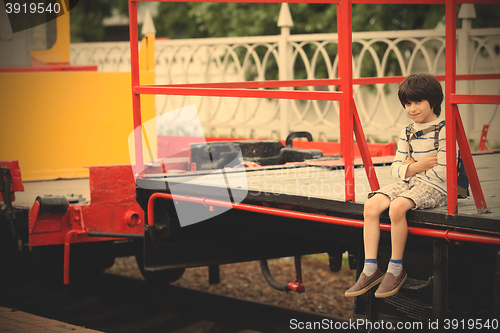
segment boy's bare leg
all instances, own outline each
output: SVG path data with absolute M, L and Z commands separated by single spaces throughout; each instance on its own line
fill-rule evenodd
M 383 274 L 378 267 L 377 262 L 377 257 L 380 234 L 380 214 L 389 207 L 391 201 L 389 197 L 384 194 L 376 194 L 365 203 L 364 208 L 364 226 L 363 230 L 364 234 L 365 256 L 365 261 L 363 270 L 355 284 L 345 292 L 345 297 L 354 297 L 363 294 L 382 281 L 383 277 Z
M 407 211 L 415 207 L 416 206 L 413 200 L 404 197 L 400 197 L 393 200 L 390 204 L 389 212 L 389 216 L 391 221 L 391 239 L 392 249 L 391 258 L 397 260 L 402 260 L 406 243 L 408 230 L 406 216 Z
M 377 258 L 380 234 L 380 214 L 390 206 L 391 200 L 387 195 L 379 193 L 367 200 L 364 206 L 364 226 L 363 230 L 364 238 L 365 258 L 369 258 L 373 259 Z
M 389 209 L 389 216 L 391 220 L 391 241 L 392 249 L 391 258 L 385 275 L 374 295 L 378 298 L 383 298 L 391 296 L 398 292 L 407 278 L 407 274 L 403 267 L 403 256 L 406 243 L 408 230 L 406 216 L 407 211 L 415 206 L 413 200 L 403 197 L 398 197 L 391 202 Z

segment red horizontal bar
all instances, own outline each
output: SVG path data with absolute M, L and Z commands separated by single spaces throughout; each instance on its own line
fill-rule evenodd
M 178 200 L 203 204 L 206 206 L 216 206 L 237 209 L 252 212 L 285 217 L 333 224 L 359 228 L 363 228 L 364 222 L 359 220 L 307 213 L 293 211 L 282 209 L 258 206 L 240 203 L 236 204 L 232 202 L 203 198 L 182 196 L 165 193 L 155 193 L 148 199 L 148 226 L 155 226 L 154 217 L 154 202 L 159 198 L 173 200 Z M 462 233 L 456 231 L 428 229 L 429 228 L 408 227 L 408 233 L 416 235 L 460 241 L 475 242 L 479 243 L 500 245 L 500 237 L 478 235 Z M 391 231 L 391 225 L 380 223 L 380 229 L 384 231 Z
M 343 0 L 130 0 L 133 2 L 202 2 L 225 3 L 327 3 L 325 4 L 332 3 L 337 3 Z M 410 1 L 412 0 L 407 0 Z
M 342 81 L 338 78 L 334 79 L 308 79 L 286 80 L 255 81 L 235 82 L 209 83 L 180 84 L 166 85 L 157 85 L 155 86 L 168 87 L 184 87 L 227 88 L 268 88 L 291 87 L 323 86 L 339 86 Z M 353 84 L 360 85 L 368 85 L 382 83 L 401 83 L 406 78 L 402 76 L 395 76 L 393 77 L 377 77 L 353 78 Z
M 352 3 L 361 4 L 445 4 L 446 0 L 387 0 L 352 0 Z M 498 4 L 498 0 L 455 0 L 455 4 L 460 4 L 464 3 L 471 4 Z
M 500 104 L 500 95 L 467 95 L 451 94 L 451 98 L 450 99 L 452 104 Z
M 194 2 L 206 2 L 229 3 L 326 3 L 324 4 L 333 3 L 338 3 L 343 0 L 130 0 L 133 2 Z M 352 4 L 444 4 L 446 0 L 352 0 Z M 475 4 L 498 4 L 498 0 L 455 0 L 456 4 L 468 3 Z
M 363 85 L 376 84 L 385 83 L 383 84 L 395 83 L 399 83 L 403 82 L 406 78 L 406 76 L 390 76 L 386 77 L 375 77 L 357 78 L 353 78 L 353 84 Z M 461 75 L 456 75 L 456 80 L 496 80 L 500 79 L 500 74 L 465 74 Z M 445 81 L 445 75 L 436 75 L 436 78 L 440 81 Z
M 52 66 L 48 65 L 47 66 L 33 67 L 14 67 L 0 68 L 0 73 L 5 72 L 42 72 L 63 71 L 97 71 L 97 66 L 95 65 L 82 66 L 62 65 L 56 65 Z
M 353 78 L 353 84 L 363 85 L 380 84 L 399 83 L 403 82 L 406 78 L 406 76 L 389 76 L 385 77 L 373 77 Z M 456 75 L 456 80 L 495 80 L 500 79 L 500 74 L 466 74 L 462 75 Z M 445 81 L 445 75 L 436 75 L 436 78 L 440 81 Z
M 158 87 L 185 87 L 208 88 L 248 88 L 252 89 L 257 88 L 269 88 L 292 87 L 321 86 L 336 86 L 340 85 L 340 79 L 299 79 L 295 80 L 280 80 L 258 81 L 230 82 L 205 83 L 183 84 L 161 85 L 155 85 Z
M 161 1 L 164 2 L 203 2 L 226 3 L 327 3 L 338 3 L 343 0 L 132 0 L 130 1 L 141 2 Z M 356 3 L 379 4 L 379 3 L 386 4 L 434 4 L 439 3 L 443 4 L 446 0 L 378 0 L 354 0 L 351 2 Z
M 143 85 L 134 87 L 134 94 L 152 94 L 196 96 L 229 97 L 254 98 L 274 98 L 278 99 L 319 100 L 340 100 L 342 97 L 342 92 L 326 92 L 304 91 L 292 91 L 270 90 L 233 89 L 200 88 L 182 87 L 174 87 L 164 86 L 160 87 L 156 86 Z
M 341 81 L 341 80 L 337 78 L 335 79 L 308 79 L 286 80 L 253 81 L 237 82 L 198 83 L 188 84 L 155 85 L 154 87 L 167 87 L 204 88 L 219 88 L 246 89 L 269 88 L 292 87 L 335 86 L 339 86 Z M 388 84 L 393 83 L 402 83 L 406 77 L 402 76 L 391 76 L 389 77 L 375 77 L 353 78 L 353 84 L 358 85 Z M 500 79 L 500 74 L 472 74 L 468 75 L 457 75 L 457 80 L 491 80 Z M 437 75 L 438 80 L 442 81 L 446 80 L 444 75 Z
M 361 4 L 444 4 L 446 0 L 405 0 L 407 1 L 401 0 L 352 0 L 352 3 Z
M 460 75 L 456 75 L 456 79 L 459 80 L 496 80 L 500 79 L 500 74 L 462 74 Z M 440 80 L 444 81 L 445 76 L 443 75 L 441 76 L 437 76 Z

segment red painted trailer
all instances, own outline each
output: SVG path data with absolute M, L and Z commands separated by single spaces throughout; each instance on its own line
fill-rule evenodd
M 17 160 L 13 161 L 0 161 L 1 176 L 0 181 L 0 201 L 3 201 L 0 217 L 6 222 L 10 222 L 3 235 L 9 235 L 30 247 L 46 247 L 63 246 L 63 260 L 59 263 L 64 266 L 64 283 L 69 284 L 71 244 L 85 244 L 89 252 L 93 252 L 91 243 L 102 242 L 113 244 L 116 240 L 120 242 L 119 250 L 106 253 L 98 253 L 97 256 L 107 256 L 110 264 L 115 256 L 135 254 L 142 258 L 142 250 L 134 245 L 133 240 L 142 239 L 144 234 L 145 219 L 143 210 L 136 201 L 136 185 L 131 165 L 110 165 L 89 167 L 89 179 L 61 180 L 22 183 L 22 171 Z M 160 137 L 160 158 L 147 165 L 148 173 L 166 172 L 170 174 L 191 172 L 190 144 L 201 142 L 213 142 L 228 141 L 219 138 L 187 137 Z M 385 161 L 391 160 L 395 150 L 394 143 L 370 145 L 372 154 L 381 158 Z M 304 151 L 311 149 L 322 150 L 335 153 L 339 144 L 313 141 L 300 143 Z M 165 143 L 171 141 L 181 143 L 171 148 Z
M 300 255 L 319 252 L 329 252 L 333 269 L 346 251 L 359 275 L 363 259 L 361 227 L 363 200 L 355 195 L 359 181 L 355 176 L 357 166 L 363 166 L 371 190 L 378 190 L 380 181 L 368 149 L 353 98 L 353 85 L 384 82 L 402 82 L 402 77 L 354 79 L 352 67 L 352 4 L 367 3 L 446 4 L 446 52 L 445 97 L 448 206 L 446 210 L 410 211 L 407 216 L 410 233 L 405 254 L 405 267 L 412 278 L 402 292 L 383 300 L 375 300 L 372 291 L 356 298 L 355 317 L 376 320 L 438 322 L 442 325 L 452 318 L 498 318 L 500 299 L 497 292 L 499 288 L 500 204 L 491 192 L 483 193 L 475 164 L 479 164 L 482 177 L 494 180 L 492 188 L 500 185 L 500 179 L 486 171 L 486 165 L 498 166 L 498 155 L 472 157 L 457 105 L 471 103 L 500 104 L 500 95 L 461 95 L 456 93 L 456 80 L 499 79 L 499 74 L 456 76 L 456 5 L 463 3 L 496 3 L 489 0 L 443 0 L 439 1 L 417 0 L 271 0 L 266 2 L 328 3 L 337 5 L 339 78 L 331 80 L 304 80 L 164 85 L 141 85 L 139 81 L 137 39 L 137 1 L 129 0 L 134 128 L 141 128 L 140 105 L 141 95 L 159 94 L 170 95 L 290 99 L 339 101 L 340 109 L 342 163 L 326 161 L 290 165 L 262 170 L 210 170 L 203 172 L 194 171 L 178 175 L 159 174 L 149 175 L 144 164 L 141 130 L 135 131 L 137 201 L 146 212 L 145 255 L 145 271 L 172 270 L 201 265 L 217 266 L 225 263 L 260 259 L 264 275 L 271 285 L 277 285 L 266 269 L 265 259 L 293 254 L 300 263 Z M 458 213 L 456 147 L 458 142 L 474 200 L 473 209 L 466 203 Z M 305 183 L 316 190 L 326 185 L 343 186 L 342 199 L 303 191 Z M 267 90 L 265 88 L 318 86 L 339 85 L 339 92 Z M 382 234 L 380 257 L 386 259 L 390 249 L 387 232 Z M 356 138 L 362 162 L 355 163 L 353 133 Z M 342 176 L 327 185 L 321 181 L 340 171 Z M 324 177 L 300 177 L 301 170 L 307 174 L 324 171 Z M 259 0 L 213 0 L 210 2 L 264 2 Z M 474 265 L 474 274 L 462 274 L 462 267 Z M 381 224 L 383 230 L 390 230 L 390 225 Z M 382 218 L 387 224 L 388 216 L 383 214 Z M 285 287 L 276 286 L 280 290 L 290 290 Z M 229 150 L 238 153 L 237 146 Z M 210 154 L 212 165 L 216 158 Z
M 265 278 L 274 283 L 265 268 L 265 260 L 277 257 L 329 252 L 331 269 L 338 269 L 343 255 L 347 251 L 352 268 L 361 268 L 362 259 L 363 198 L 359 194 L 359 184 L 367 191 L 377 189 L 388 180 L 380 175 L 392 161 L 394 145 L 371 146 L 367 144 L 352 95 L 352 85 L 402 81 L 402 77 L 356 79 L 352 77 L 351 7 L 353 3 L 407 3 L 446 4 L 446 74 L 439 78 L 446 82 L 445 105 L 447 124 L 448 205 L 446 210 L 413 211 L 408 214 L 409 236 L 406 261 L 412 282 L 398 295 L 379 302 L 370 293 L 356 298 L 356 318 L 426 321 L 463 317 L 498 318 L 500 261 L 498 255 L 500 243 L 500 204 L 492 192 L 500 184 L 498 154 L 471 155 L 456 104 L 467 103 L 500 104 L 499 95 L 457 95 L 455 89 L 456 80 L 500 79 L 499 74 L 456 76 L 455 49 L 456 3 L 496 3 L 490 0 L 444 0 L 440 1 L 380 0 L 279 0 L 264 1 L 212 0 L 216 2 L 274 2 L 327 3 L 338 6 L 339 58 L 339 79 L 217 83 L 153 86 L 140 84 L 137 20 L 137 1 L 129 0 L 133 107 L 136 165 L 90 166 L 88 201 L 53 193 L 38 193 L 22 184 L 21 171 L 16 161 L 0 162 L 0 186 L 3 204 L 0 213 L 2 232 L 9 246 L 20 241 L 20 248 L 47 249 L 57 247 L 66 284 L 74 267 L 103 267 L 117 255 L 136 254 L 146 274 L 165 283 L 178 278 L 186 267 L 207 265 L 213 267 L 227 263 L 250 260 L 261 260 Z M 170 137 L 163 140 L 165 155 L 179 154 L 175 160 L 161 157 L 149 164 L 143 162 L 140 102 L 141 94 L 155 94 L 327 100 L 340 102 L 341 143 L 302 142 L 251 142 L 209 139 L 205 145 L 214 151 L 221 147 L 237 154 L 246 145 L 273 144 L 284 155 L 297 154 L 308 157 L 279 164 L 261 165 L 242 154 L 241 165 L 216 170 L 200 168 L 200 164 L 194 164 L 194 143 L 200 139 L 187 138 L 184 147 L 168 147 Z M 458 202 L 456 196 L 456 143 L 460 147 L 471 186 L 474 204 L 469 201 Z M 342 89 L 338 92 L 282 91 L 267 88 L 319 86 L 338 85 Z M 382 218 L 381 257 L 386 258 L 389 251 L 388 240 L 389 220 L 386 213 Z M 196 212 L 202 217 L 199 223 L 183 226 L 180 211 Z M 476 265 L 476 275 L 462 273 L 459 267 Z M 282 290 L 301 290 L 300 278 Z M 79 260 L 87 252 L 98 254 L 83 265 Z M 23 188 L 31 197 L 27 206 L 20 200 Z M 232 180 L 238 185 L 241 179 L 246 179 L 246 186 L 232 186 Z M 479 179 L 489 180 L 483 193 Z M 463 285 L 474 285 L 473 295 Z M 263 154 L 253 157 L 274 159 Z M 43 194 L 56 194 L 44 199 Z M 102 266 L 97 257 L 104 258 Z

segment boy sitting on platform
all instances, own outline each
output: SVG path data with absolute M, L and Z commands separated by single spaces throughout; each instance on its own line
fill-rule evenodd
M 444 122 L 439 119 L 443 94 L 440 83 L 434 76 L 427 74 L 409 75 L 399 87 L 398 96 L 400 101 L 413 123 L 403 128 L 398 142 L 396 155 L 391 167 L 391 173 L 398 181 L 369 194 L 369 198 L 364 205 L 364 243 L 365 259 L 364 268 L 357 281 L 350 289 L 345 292 L 345 297 L 353 297 L 361 295 L 376 285 L 380 283 L 374 297 L 381 298 L 389 297 L 397 293 L 407 278 L 406 272 L 403 268 L 402 262 L 408 231 L 406 216 L 407 211 L 411 209 L 421 209 L 445 206 L 447 202 L 446 193 L 446 159 Z M 388 208 L 391 222 L 391 257 L 386 274 L 382 273 L 378 267 L 377 258 L 380 233 L 380 214 Z M 439 136 L 439 149 L 435 149 L 435 136 L 437 132 Z

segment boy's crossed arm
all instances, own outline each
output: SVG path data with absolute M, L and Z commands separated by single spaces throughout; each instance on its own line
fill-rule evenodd
M 409 158 L 406 158 L 403 164 L 410 164 L 406 171 L 405 177 L 407 178 L 412 176 L 420 172 L 429 170 L 433 168 L 438 165 L 437 155 L 436 153 L 432 153 L 427 155 L 419 161 L 415 161 L 413 157 Z

